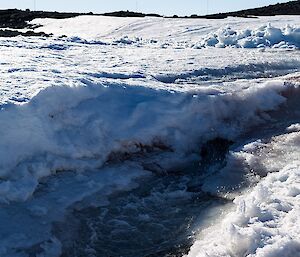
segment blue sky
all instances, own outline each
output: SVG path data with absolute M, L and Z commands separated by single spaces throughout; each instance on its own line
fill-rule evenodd
M 165 15 L 179 14 L 180 15 L 201 14 L 221 12 L 236 10 L 273 4 L 280 2 L 289 2 L 286 0 L 209 0 L 0 0 L 0 9 L 13 8 L 28 9 L 34 9 L 34 2 L 36 2 L 36 9 L 41 10 L 70 11 L 74 11 L 87 12 L 91 11 L 100 13 L 118 10 L 131 10 L 151 13 L 149 12 L 159 13 Z

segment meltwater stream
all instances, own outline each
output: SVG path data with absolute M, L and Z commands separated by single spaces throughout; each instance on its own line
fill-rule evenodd
M 154 174 L 140 182 L 140 186 L 128 192 L 118 192 L 109 197 L 109 202 L 101 207 L 89 207 L 71 211 L 64 221 L 55 225 L 54 234 L 63 244 L 63 257 L 95 256 L 100 257 L 119 257 L 182 256 L 187 253 L 194 240 L 194 236 L 197 231 L 196 223 L 201 225 L 201 214 L 210 209 L 229 203 L 224 199 L 208 195 L 201 191 L 201 182 L 206 171 L 212 166 L 216 169 L 221 168 L 225 163 L 225 155 L 228 150 L 229 142 L 218 139 L 206 146 L 202 153 L 205 164 L 200 166 L 198 162 L 193 163 L 181 170 L 169 171 L 165 174 Z

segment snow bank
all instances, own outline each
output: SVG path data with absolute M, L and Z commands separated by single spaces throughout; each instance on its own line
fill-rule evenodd
M 219 257 L 245 256 L 250 257 L 294 257 L 299 256 L 300 250 L 300 228 L 299 223 L 300 201 L 300 190 L 299 186 L 300 180 L 300 162 L 287 166 L 278 173 L 268 175 L 262 182 L 258 184 L 250 194 L 235 199 L 236 211 L 231 213 L 222 221 L 221 228 L 214 231 L 206 231 L 203 239 L 196 242 L 192 248 L 189 257 L 206 257 L 210 256 Z
M 0 112 L 0 128 L 3 132 L 0 136 L 0 197 L 1 201 L 26 200 L 33 194 L 41 178 L 64 170 L 82 171 L 99 167 L 112 158 L 123 153 L 131 154 L 144 151 L 144 145 L 156 148 L 162 145 L 182 153 L 197 150 L 200 143 L 217 136 L 228 138 L 234 138 L 253 124 L 261 123 L 265 119 L 261 113 L 275 108 L 286 100 L 280 93 L 288 87 L 282 82 L 274 82 L 256 86 L 238 93 L 225 93 L 207 90 L 187 93 L 186 94 L 146 88 L 105 83 L 97 85 L 84 80 L 80 86 L 68 87 L 50 87 L 41 92 L 28 103 L 20 106 L 10 105 L 2 108 Z
M 299 223 L 300 201 L 300 164 L 299 160 L 300 138 L 300 132 L 295 132 L 288 134 L 275 137 L 270 143 L 263 143 L 259 141 L 246 145 L 241 152 L 237 153 L 239 157 L 244 156 L 244 162 L 252 172 L 262 175 L 260 168 L 265 169 L 270 172 L 264 179 L 260 181 L 254 189 L 249 193 L 245 193 L 241 196 L 235 198 L 234 203 L 237 211 L 229 212 L 223 220 L 205 231 L 202 231 L 198 239 L 192 248 L 188 256 L 191 257 L 206 257 L 210 256 L 219 257 L 238 257 L 242 256 L 253 257 L 293 257 L 300 256 L 300 228 Z M 232 161 L 227 170 L 227 180 L 232 174 Z M 276 171 L 273 169 L 277 167 Z
M 276 48 L 300 48 L 300 28 L 292 27 L 288 25 L 283 29 L 278 28 L 274 27 L 270 24 L 269 24 L 253 30 L 249 29 L 243 30 L 234 30 L 229 27 L 219 29 L 217 32 L 210 34 L 206 37 L 198 44 L 193 47 L 199 48 L 206 47 L 217 47 L 222 48 L 226 47 L 247 48 L 263 48 L 267 47 Z

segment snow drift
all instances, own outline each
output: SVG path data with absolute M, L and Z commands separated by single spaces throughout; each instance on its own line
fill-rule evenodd
M 109 160 L 114 152 L 120 153 L 125 152 L 131 154 L 136 152 L 143 151 L 143 144 L 158 149 L 162 144 L 176 152 L 187 152 L 198 151 L 200 143 L 215 137 L 234 138 L 254 124 L 261 122 L 266 118 L 262 113 L 275 108 L 286 100 L 280 93 L 288 87 L 282 82 L 274 82 L 256 86 L 238 93 L 224 93 L 213 90 L 207 90 L 185 93 L 186 94 L 153 89 L 113 84 L 94 84 L 88 81 L 83 81 L 83 85 L 75 87 L 50 87 L 41 92 L 28 103 L 20 106 L 10 105 L 3 107 L 0 113 L 1 126 L 0 167 L 1 182 L 0 187 L 1 201 L 27 200 L 32 194 L 38 185 L 39 179 L 57 172 L 67 170 L 82 171 L 99 167 Z
M 249 29 L 243 30 L 235 30 L 228 26 L 228 27 L 219 29 L 217 32 L 207 35 L 200 43 L 193 46 L 197 48 L 206 47 L 217 47 L 222 48 L 226 47 L 247 48 L 263 48 L 267 47 L 276 48 L 300 48 L 300 29 L 288 25 L 283 29 L 274 27 L 270 24 L 269 24 L 253 30 Z

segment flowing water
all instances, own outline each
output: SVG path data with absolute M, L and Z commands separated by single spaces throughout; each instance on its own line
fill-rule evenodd
M 128 257 L 181 256 L 187 253 L 194 240 L 194 236 L 202 221 L 200 215 L 212 208 L 229 203 L 224 199 L 209 195 L 201 191 L 201 182 L 207 172 L 211 172 L 211 167 L 215 170 L 224 166 L 226 153 L 230 142 L 225 140 L 217 139 L 206 145 L 202 151 L 203 160 L 201 165 L 197 162 L 191 164 L 187 167 L 174 171 L 168 171 L 162 174 L 153 174 L 139 182 L 140 186 L 130 191 L 115 193 L 109 197 L 108 202 L 100 207 L 89 207 L 71 211 L 65 221 L 56 224 L 54 234 L 64 242 L 63 257 L 97 256 L 106 257 Z

